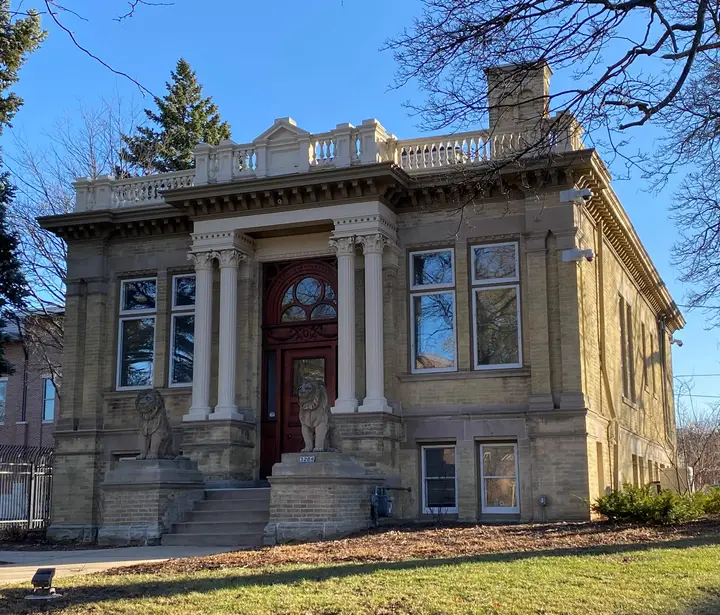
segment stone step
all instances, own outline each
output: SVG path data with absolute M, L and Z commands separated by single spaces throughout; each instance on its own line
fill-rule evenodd
M 269 500 L 203 500 L 196 503 L 194 510 L 199 511 L 217 512 L 219 513 L 225 511 L 236 512 L 269 511 Z
M 226 500 L 258 500 L 269 501 L 270 497 L 270 488 L 249 488 L 245 489 L 205 489 L 205 499 L 209 501 Z
M 215 522 L 254 523 L 262 522 L 267 523 L 269 519 L 269 511 L 266 506 L 262 509 L 256 510 L 240 510 L 236 509 L 226 510 L 219 510 L 216 508 L 209 510 L 200 510 L 196 509 L 186 514 L 183 521 L 192 522 Z
M 232 534 L 212 533 L 180 534 L 164 534 L 160 543 L 164 546 L 226 546 L 249 547 L 257 547 L 262 546 L 263 538 L 263 533 L 246 534 L 240 532 L 236 532 Z
M 262 537 L 266 522 L 243 523 L 217 521 L 213 522 L 182 522 L 173 524 L 172 534 L 218 534 L 237 535 L 258 536 Z

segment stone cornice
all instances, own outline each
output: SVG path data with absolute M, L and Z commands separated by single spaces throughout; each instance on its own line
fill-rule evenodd
M 192 222 L 187 215 L 168 205 L 160 205 L 97 211 L 75 212 L 61 215 L 40 217 L 38 221 L 41 227 L 68 241 L 120 237 L 139 237 L 180 233 L 185 234 L 192 230 Z
M 229 215 L 241 215 L 245 212 L 254 213 L 264 210 L 277 210 L 367 200 L 379 200 L 391 207 L 406 193 L 413 180 L 394 163 L 378 163 L 338 169 L 324 169 L 302 174 L 292 174 L 266 178 L 214 183 L 166 191 L 162 194 L 166 202 L 196 218 Z
M 610 174 L 598 154 L 594 153 L 589 172 L 580 178 L 577 183 L 578 187 L 590 187 L 599 198 L 592 198 L 585 206 L 589 214 L 596 223 L 602 220 L 604 238 L 616 253 L 629 272 L 633 280 L 659 316 L 664 316 L 671 332 L 681 328 L 686 324 L 684 318 L 651 260 L 629 218 L 622 206 L 610 183 Z

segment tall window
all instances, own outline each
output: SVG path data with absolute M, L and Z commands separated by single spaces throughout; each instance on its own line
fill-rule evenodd
M 451 445 L 422 446 L 423 514 L 446 514 L 457 513 L 458 509 L 457 502 L 457 484 L 455 450 L 455 446 Z
M 192 384 L 193 374 L 195 299 L 196 290 L 195 281 L 195 274 L 191 275 L 178 275 L 173 277 L 171 329 L 170 366 L 169 371 L 170 377 L 169 386 L 186 386 Z
M 513 242 L 485 245 L 479 245 L 471 247 L 472 263 L 472 289 L 474 332 L 474 369 L 490 369 L 522 367 L 518 244 Z
M 452 249 L 437 249 L 418 252 L 411 252 L 410 257 L 410 305 L 412 329 L 411 349 L 412 355 L 412 373 L 432 372 L 453 371 L 457 370 L 456 345 L 454 252 Z
M 635 374 L 633 356 L 632 308 L 621 296 L 619 299 L 619 313 L 621 345 L 622 390 L 623 396 L 631 401 L 635 402 Z
M 157 284 L 156 278 L 145 278 L 121 281 L 119 330 L 118 343 L 118 368 L 117 385 L 119 389 L 139 389 L 152 387 L 153 379 Z
M 647 354 L 647 341 L 645 324 L 641 323 L 642 346 L 643 364 L 643 385 L 645 389 L 649 389 L 649 379 L 648 366 L 649 358 Z
M 7 388 L 8 380 L 7 376 L 0 378 L 0 424 L 4 423 L 5 420 L 6 408 Z
M 52 378 L 43 378 L 43 408 L 42 421 L 54 421 L 56 392 Z
M 657 391 L 656 384 L 656 364 L 655 341 L 654 337 L 650 334 L 650 364 L 649 368 L 651 373 L 652 383 L 652 390 L 654 394 Z
M 514 514 L 519 512 L 517 469 L 517 445 L 512 444 L 481 444 L 480 450 L 482 501 L 482 513 L 497 514 Z

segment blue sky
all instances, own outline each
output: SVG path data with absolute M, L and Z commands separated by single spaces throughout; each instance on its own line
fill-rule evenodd
M 412 17 L 419 14 L 421 4 L 416 0 L 316 0 L 309 2 L 282 0 L 249 4 L 235 0 L 176 0 L 173 7 L 140 7 L 136 16 L 120 23 L 112 19 L 128 7 L 125 0 L 68 0 L 65 4 L 89 19 L 85 22 L 66 14 L 64 21 L 72 27 L 81 43 L 114 67 L 131 75 L 156 94 L 163 95 L 165 82 L 180 55 L 186 57 L 232 127 L 234 141 L 246 143 L 266 129 L 276 117 L 291 116 L 306 130 L 323 133 L 341 122 L 358 123 L 374 116 L 390 131 L 403 138 L 419 135 L 417 118 L 410 117 L 401 103 L 423 95 L 409 86 L 400 91 L 388 90 L 396 67 L 390 53 L 378 51 L 384 40 L 410 25 Z M 22 72 L 17 92 L 25 98 L 25 105 L 16 118 L 14 130 L 41 148 L 56 121 L 66 114 L 77 116 L 79 105 L 92 106 L 116 93 L 143 106 L 149 106 L 132 83 L 113 74 L 75 48 L 64 33 L 46 21 L 50 36 L 41 49 L 30 58 Z M 615 182 L 615 188 L 647 249 L 677 302 L 682 304 L 687 289 L 677 282 L 678 272 L 670 266 L 669 253 L 675 234 L 673 223 L 667 219 L 667 209 L 673 194 L 670 186 L 658 197 L 644 191 L 645 185 L 639 178 Z M 685 346 L 673 350 L 675 374 L 720 374 L 720 354 L 717 331 L 707 331 L 702 313 L 686 313 L 688 327 L 678 334 Z M 694 392 L 698 395 L 720 395 L 720 378 L 696 378 Z M 644 128 L 631 134 L 638 144 L 647 148 L 658 133 Z M 2 146 L 12 154 L 12 133 L 7 132 Z M 552 82 L 559 88 L 566 76 L 556 73 Z M 25 8 L 34 3 L 24 0 Z

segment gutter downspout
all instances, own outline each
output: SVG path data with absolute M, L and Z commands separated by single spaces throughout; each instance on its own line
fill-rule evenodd
M 612 488 L 617 491 L 620 487 L 619 464 L 619 427 L 607 371 L 606 340 L 605 330 L 604 271 L 604 224 L 601 218 L 597 226 L 598 239 L 597 266 L 598 291 L 599 329 L 600 365 L 601 377 L 607 398 L 611 417 L 607 430 L 607 438 L 610 449 L 611 459 L 611 468 Z

